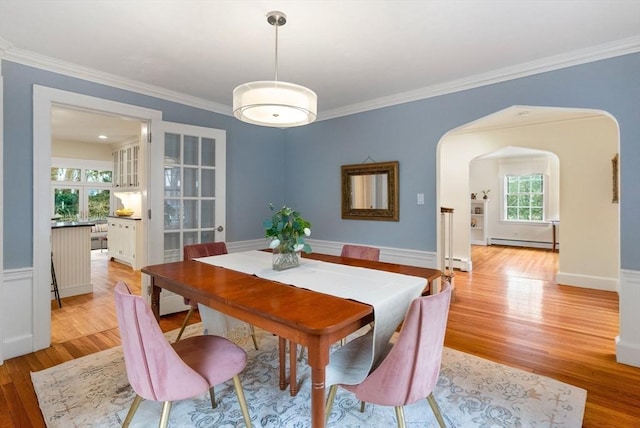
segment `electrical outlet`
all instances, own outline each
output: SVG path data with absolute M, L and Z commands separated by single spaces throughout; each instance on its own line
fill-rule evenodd
M 417 196 L 417 204 L 420 205 L 424 205 L 424 194 L 422 193 L 418 193 Z

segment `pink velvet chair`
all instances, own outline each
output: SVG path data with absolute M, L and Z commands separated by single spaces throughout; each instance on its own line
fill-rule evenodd
M 360 384 L 354 385 L 337 384 L 331 385 L 327 402 L 326 414 L 328 420 L 338 385 L 350 391 L 363 402 L 395 407 L 398 427 L 404 427 L 404 419 L 403 406 L 414 403 L 426 397 L 441 428 L 446 426 L 432 392 L 438 379 L 440 368 L 451 295 L 451 285 L 447 282 L 440 293 L 417 298 L 410 305 L 396 343 L 389 346 L 388 353 Z M 344 356 L 353 354 L 361 340 L 368 340 L 369 333 L 340 348 L 332 355 L 327 371 L 336 370 L 339 376 L 343 369 L 336 369 L 337 361 L 345 361 Z
M 341 254 L 342 257 L 346 257 L 362 259 L 366 260 L 379 261 L 380 249 L 378 248 L 366 246 L 347 244 L 345 244 L 342 249 Z
M 191 260 L 196 258 L 219 255 L 226 254 L 228 253 L 226 245 L 224 242 L 216 242 L 212 243 L 206 243 L 186 245 L 183 249 L 183 260 Z M 191 302 L 188 298 L 184 299 L 185 304 L 190 305 L 189 311 L 186 316 L 176 339 L 177 342 L 181 337 L 195 308 L 199 306 L 201 318 L 202 318 L 206 325 L 207 312 L 213 310 L 208 307 Z M 259 350 L 257 340 L 253 326 L 249 325 L 250 330 L 255 349 Z
M 232 378 L 246 426 L 250 427 L 251 423 L 243 390 L 238 375 L 246 366 L 247 356 L 243 349 L 226 339 L 218 336 L 200 336 L 190 337 L 172 345 L 165 338 L 150 308 L 141 296 L 132 295 L 126 284 L 120 280 L 115 287 L 115 304 L 124 357 L 127 376 L 136 396 L 122 426 L 127 428 L 140 404 L 143 399 L 163 402 L 159 427 L 167 427 L 172 401 L 188 399 L 210 391 L 211 404 L 215 408 L 214 386 Z
M 183 246 L 183 260 L 191 260 L 195 258 L 226 254 L 228 253 L 226 243 L 222 242 L 215 242 L 213 243 L 207 243 L 187 245 Z M 190 307 L 186 315 L 176 339 L 176 342 L 180 340 L 190 318 L 195 310 L 198 306 L 196 302 L 191 302 L 189 298 L 184 298 L 185 305 L 189 305 Z

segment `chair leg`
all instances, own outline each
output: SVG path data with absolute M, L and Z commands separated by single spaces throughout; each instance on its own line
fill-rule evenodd
M 337 391 L 338 385 L 332 385 L 329 390 L 329 392 L 325 406 L 326 407 L 325 412 L 325 424 L 326 424 L 330 416 L 333 403 L 334 402 Z
M 395 410 L 397 421 L 398 428 L 405 428 L 405 422 L 403 408 L 402 406 L 397 406 L 396 405 Z
M 365 401 L 361 401 L 360 410 L 361 413 L 364 413 L 365 409 L 366 402 Z
M 175 341 L 175 342 L 179 341 L 184 331 L 191 316 L 194 311 L 194 307 L 192 306 L 191 305 L 184 320 L 180 330 Z
M 127 414 L 123 423 L 122 428 L 127 428 L 129 425 L 140 404 L 142 400 L 142 397 L 136 394 L 136 395 L 132 404 Z
M 441 428 L 445 428 L 446 426 L 442 415 L 439 407 L 433 395 L 433 393 L 430 393 L 428 397 L 427 395 L 427 400 L 435 415 L 439 425 Z
M 211 387 L 210 390 L 210 398 L 211 404 L 213 409 L 217 408 L 217 404 L 215 398 L 215 394 L 214 387 Z
M 235 389 L 241 409 L 245 423 L 247 428 L 252 428 L 251 420 L 249 416 L 248 409 L 243 389 L 238 375 L 233 375 L 233 381 Z
M 167 428 L 171 409 L 172 402 L 170 401 L 166 401 L 163 403 L 161 417 L 160 419 L 159 428 Z
M 255 350 L 259 350 L 259 349 L 255 332 L 254 326 L 252 325 L 250 325 L 250 330 L 254 345 L 255 349 Z

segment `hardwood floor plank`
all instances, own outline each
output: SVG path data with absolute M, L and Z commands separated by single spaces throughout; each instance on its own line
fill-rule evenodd
M 640 368 L 617 364 L 615 357 L 615 338 L 619 332 L 618 294 L 611 292 L 585 289 L 557 284 L 558 254 L 543 250 L 492 246 L 485 247 L 473 246 L 472 250 L 473 272 L 456 272 L 454 297 L 451 306 L 445 341 L 446 346 L 493 361 L 552 378 L 583 388 L 588 391 L 583 426 L 589 428 L 614 427 L 640 427 Z M 44 426 L 30 378 L 30 371 L 40 370 L 86 355 L 120 345 L 120 340 L 113 300 L 113 288 L 118 280 L 124 280 L 136 294 L 140 292 L 141 273 L 124 265 L 104 259 L 92 261 L 93 294 L 64 298 L 62 309 L 52 302 L 52 346 L 42 351 L 8 360 L 0 368 L 0 410 L 0 427 L 15 427 Z M 163 332 L 179 328 L 185 313 L 163 316 L 159 322 Z M 197 311 L 189 322 L 199 322 Z

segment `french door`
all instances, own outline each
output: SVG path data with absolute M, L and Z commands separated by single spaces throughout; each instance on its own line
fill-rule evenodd
M 149 171 L 150 175 L 149 198 L 150 213 L 148 241 L 148 265 L 182 260 L 182 250 L 184 245 L 219 241 L 225 241 L 226 189 L 226 132 L 221 130 L 167 122 L 163 122 L 163 137 L 161 143 L 152 140 L 150 154 Z M 182 297 L 164 291 L 161 295 L 161 314 L 185 310 Z M 143 288 L 150 287 L 146 279 L 143 283 Z M 143 290 L 143 295 L 149 296 L 149 290 Z

